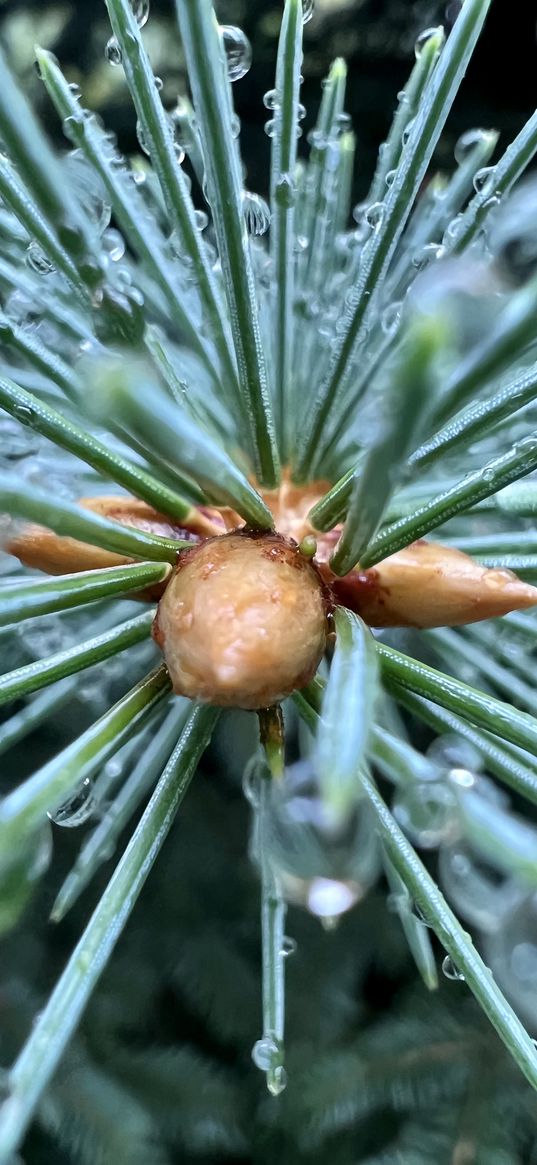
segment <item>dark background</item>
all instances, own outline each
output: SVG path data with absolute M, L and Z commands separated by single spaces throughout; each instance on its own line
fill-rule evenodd
M 334 56 L 343 55 L 349 64 L 348 104 L 358 141 L 356 180 L 356 198 L 363 194 L 374 164 L 376 150 L 387 131 L 397 92 L 404 83 L 412 63 L 414 38 L 427 25 L 443 23 L 449 28 L 458 10 L 459 0 L 438 3 L 434 0 L 318 0 L 316 15 L 305 28 L 304 84 L 301 97 L 308 111 L 303 142 L 314 118 L 319 98 L 319 83 Z M 38 84 L 31 76 L 31 46 L 36 39 L 55 52 L 72 79 L 81 82 L 86 102 L 99 110 L 127 153 L 138 150 L 133 116 L 120 69 L 113 69 L 104 61 L 104 47 L 109 31 L 104 3 L 78 0 L 48 6 L 44 0 L 5 0 L 0 5 L 0 28 L 3 41 L 19 70 L 26 73 L 52 133 L 60 133 Z M 500 150 L 535 108 L 537 65 L 536 11 L 533 2 L 493 0 L 486 26 L 437 154 L 438 165 L 451 167 L 453 144 L 461 131 L 476 126 L 501 129 Z M 249 74 L 234 87 L 235 104 L 242 122 L 242 148 L 251 184 L 262 192 L 266 184 L 269 143 L 262 130 L 267 114 L 262 102 L 263 92 L 272 87 L 276 40 L 281 14 L 281 4 L 275 0 L 220 0 L 216 9 L 222 22 L 240 24 L 252 42 L 255 63 Z M 146 35 L 155 71 L 164 77 L 164 102 L 172 107 L 176 93 L 185 89 L 180 47 L 175 25 L 173 0 L 153 0 Z M 61 15 L 62 27 L 56 30 L 45 15 L 51 10 Z

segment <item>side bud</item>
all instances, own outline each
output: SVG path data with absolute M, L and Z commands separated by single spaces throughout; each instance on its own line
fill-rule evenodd
M 315 566 L 302 555 L 295 544 L 276 534 L 256 534 L 240 531 L 205 540 L 202 544 L 180 554 L 178 564 L 159 605 L 152 634 L 163 650 L 175 693 L 217 705 L 254 709 L 268 707 L 310 682 L 326 648 L 328 628 L 328 597 Z

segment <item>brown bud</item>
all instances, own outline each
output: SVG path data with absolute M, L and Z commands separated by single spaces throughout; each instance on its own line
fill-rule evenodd
M 60 536 L 40 525 L 28 524 L 8 543 L 7 550 L 27 566 L 55 575 L 123 565 L 131 561 L 128 557 L 67 537 Z M 193 541 L 215 531 L 214 517 L 220 520 L 217 512 L 199 510 L 193 507 L 186 527 L 180 527 L 143 501 L 130 497 L 99 496 L 94 498 L 83 498 L 77 503 L 82 507 L 113 521 L 138 529 L 166 537 L 182 539 L 192 537 Z M 160 597 L 165 583 L 140 593 L 140 597 L 151 600 Z
M 410 626 L 422 629 L 445 626 L 456 626 L 504 615 L 511 611 L 530 607 L 537 604 L 537 588 L 525 583 L 509 570 L 485 568 L 457 549 L 421 540 L 414 543 L 367 570 L 354 570 L 342 578 L 336 577 L 328 567 L 328 559 L 338 535 L 337 530 L 321 539 L 318 548 L 319 567 L 336 600 L 357 613 L 372 627 Z
M 240 531 L 211 539 L 180 554 L 176 570 L 159 604 L 153 632 L 164 653 L 175 692 L 220 706 L 234 706 L 249 709 L 267 708 L 310 681 L 324 652 L 327 635 L 327 606 L 325 592 L 316 568 L 301 555 L 297 547 L 277 534 L 258 535 Z

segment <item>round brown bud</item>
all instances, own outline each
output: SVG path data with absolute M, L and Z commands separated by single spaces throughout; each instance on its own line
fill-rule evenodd
M 325 649 L 327 634 L 327 596 L 316 567 L 301 554 L 297 546 L 279 535 L 237 531 L 210 539 L 179 555 L 178 565 L 159 604 L 153 630 L 154 637 L 162 648 L 175 693 L 216 705 L 256 709 L 270 706 L 306 684 L 313 676 Z

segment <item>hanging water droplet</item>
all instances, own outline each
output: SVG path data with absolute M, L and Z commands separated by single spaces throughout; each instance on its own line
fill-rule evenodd
M 251 1053 L 254 1064 L 262 1071 L 267 1072 L 272 1068 L 276 1066 L 274 1062 L 280 1057 L 280 1050 L 276 1041 L 272 1036 L 265 1036 L 255 1042 Z
M 537 985 L 537 946 L 529 942 L 521 942 L 516 945 L 513 950 L 511 956 L 511 969 L 516 978 L 534 987 Z
M 116 229 L 107 229 L 102 236 L 102 241 L 104 249 L 109 259 L 113 262 L 117 262 L 121 260 L 125 253 L 125 244 L 122 236 Z
M 159 75 L 154 75 L 153 81 L 157 92 L 161 92 L 163 88 L 163 80 Z
M 445 14 L 446 21 L 449 26 L 453 25 L 460 14 L 462 10 L 463 0 L 450 0 L 450 2 L 446 5 Z
M 13 409 L 14 414 L 18 420 L 27 425 L 31 425 L 32 421 L 37 419 L 33 411 L 29 406 L 22 404 L 16 404 Z
M 244 795 L 251 806 L 255 809 L 259 809 L 260 799 L 261 781 L 263 780 L 262 767 L 258 757 L 254 755 L 248 763 L 245 768 L 242 780 L 242 787 Z
M 233 113 L 231 117 L 231 134 L 234 139 L 236 139 L 239 137 L 241 130 L 241 122 L 239 117 L 237 114 Z
M 385 179 L 385 183 L 388 188 L 392 186 L 396 176 L 397 170 L 395 169 L 390 169 L 386 174 Z
M 342 882 L 326 878 L 318 877 L 312 880 L 308 890 L 307 906 L 310 912 L 321 919 L 325 918 L 332 919 L 337 918 L 342 914 L 347 912 L 357 902 L 360 895 L 355 884 Z
M 55 271 L 55 266 L 42 249 L 40 245 L 33 239 L 28 246 L 26 253 L 26 261 L 28 266 L 35 272 L 41 275 L 48 275 Z
M 285 958 L 289 957 L 296 953 L 297 948 L 297 944 L 296 940 L 292 937 L 288 936 L 284 936 L 282 943 L 280 954 Z
M 384 310 L 381 317 L 381 326 L 386 335 L 391 335 L 395 333 L 399 325 L 401 318 L 402 304 L 399 300 L 388 305 Z
M 454 152 L 454 157 L 457 164 L 460 165 L 473 153 L 477 146 L 482 145 L 488 136 L 487 131 L 478 128 L 465 131 L 458 139 L 455 145 Z
M 351 130 L 352 126 L 352 118 L 350 114 L 344 111 L 337 115 L 335 122 L 336 129 L 339 134 L 345 133 Z
M 393 814 L 405 832 L 419 847 L 427 849 L 436 848 L 441 842 L 451 839 L 457 830 L 458 814 L 453 793 L 444 781 L 417 782 L 397 790 L 393 805 Z
M 135 19 L 140 29 L 144 27 L 148 20 L 150 9 L 150 0 L 131 0 L 131 5 Z
M 265 123 L 264 127 L 264 131 L 269 138 L 272 138 L 274 135 L 276 127 L 276 121 L 273 117 Z
M 404 129 L 401 137 L 402 145 L 404 146 L 407 144 L 413 130 L 415 122 L 415 117 L 409 121 Z
M 111 36 L 107 42 L 105 48 L 105 57 L 109 64 L 114 67 L 119 66 L 122 62 L 122 52 L 118 41 L 115 36 Z
M 464 789 L 470 789 L 476 786 L 477 779 L 474 773 L 467 769 L 461 768 L 454 768 L 449 771 L 449 778 L 451 782 Z
M 438 243 L 428 243 L 412 256 L 412 265 L 418 270 L 422 270 L 439 257 L 440 247 Z
M 456 241 L 460 228 L 463 216 L 462 213 L 458 213 L 451 221 L 448 225 L 444 233 L 442 241 L 443 245 L 449 247 Z
M 280 97 L 277 89 L 273 88 L 264 93 L 263 100 L 264 106 L 269 110 L 278 110 L 280 103 Z
M 80 826 L 90 819 L 96 809 L 92 783 L 87 777 L 70 798 L 54 811 L 47 814 L 50 820 L 56 825 L 69 828 L 74 828 Z
M 460 768 L 467 769 L 473 772 L 480 772 L 484 766 L 483 757 L 476 747 L 463 737 L 453 733 L 446 733 L 436 738 L 427 749 L 426 755 L 440 767 L 447 769 Z
M 209 220 L 208 214 L 202 210 L 195 210 L 194 214 L 196 229 L 201 232 L 207 227 Z
M 419 904 L 415 902 L 413 905 L 412 912 L 419 922 L 421 922 L 424 927 L 431 928 L 432 925 L 429 919 L 424 913 L 422 909 Z
M 241 29 L 235 26 L 227 25 L 221 25 L 221 32 L 227 63 L 228 78 L 232 83 L 243 78 L 250 69 L 252 61 L 252 50 L 249 40 Z
M 138 142 L 143 152 L 148 156 L 150 156 L 150 148 L 143 125 L 139 119 L 137 119 L 136 126 L 136 134 Z
M 278 205 L 285 209 L 289 209 L 294 205 L 296 196 L 296 189 L 292 177 L 289 173 L 284 173 L 279 176 L 275 189 L 275 199 Z
M 494 171 L 494 167 L 487 166 L 479 169 L 474 176 L 473 183 L 476 193 L 492 193 Z
M 416 59 L 419 59 L 422 53 L 424 48 L 431 38 L 433 36 L 437 35 L 440 30 L 436 27 L 429 27 L 420 33 L 415 41 L 414 50 Z
M 464 981 L 465 979 L 464 975 L 457 967 L 449 955 L 446 955 L 442 962 L 442 972 L 447 979 L 454 981 Z
M 365 214 L 365 220 L 372 229 L 378 229 L 382 222 L 384 215 L 384 204 L 381 202 L 376 202 L 367 207 Z
M 281 1065 L 279 1065 L 275 1068 L 268 1071 L 267 1078 L 267 1087 L 272 1096 L 277 1097 L 284 1091 L 287 1085 L 287 1074 L 285 1068 Z
M 303 0 L 303 24 L 308 23 L 312 18 L 314 14 L 314 9 L 315 5 L 314 0 Z
M 261 236 L 266 232 L 270 225 L 271 216 L 268 204 L 259 196 L 247 191 L 243 191 L 242 200 L 242 207 L 245 224 L 249 235 L 256 236 Z

